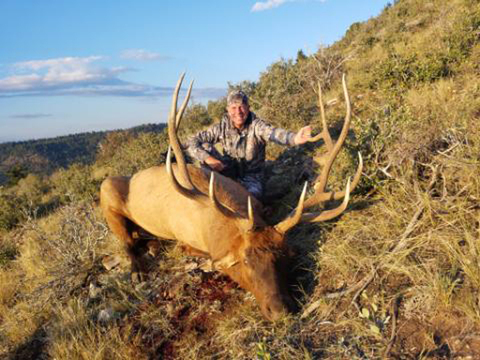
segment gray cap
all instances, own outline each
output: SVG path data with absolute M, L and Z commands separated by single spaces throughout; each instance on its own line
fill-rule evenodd
M 241 102 L 248 105 L 248 98 L 246 94 L 241 90 L 233 90 L 228 94 L 227 101 L 227 105 L 229 105 L 235 102 Z

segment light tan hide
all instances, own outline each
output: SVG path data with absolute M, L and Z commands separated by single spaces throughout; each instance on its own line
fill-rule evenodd
M 216 208 L 212 207 L 209 201 L 195 201 L 177 193 L 169 180 L 165 166 L 155 166 L 139 172 L 130 178 L 124 177 L 117 177 L 109 178 L 103 182 L 101 189 L 101 202 L 104 212 L 113 216 L 125 217 L 155 236 L 166 239 L 175 239 L 195 249 L 208 254 L 215 260 L 225 255 L 231 247 L 239 230 L 239 220 L 221 216 Z M 247 206 L 249 193 L 238 183 L 226 177 L 216 173 L 215 191 L 221 203 L 244 217 L 248 218 Z M 195 186 L 201 191 L 208 193 L 210 171 L 188 165 L 190 176 Z M 262 214 L 262 204 L 252 197 L 254 214 Z M 260 216 L 255 216 L 255 223 L 261 226 L 266 226 Z M 173 165 L 174 173 L 178 166 Z
M 323 139 L 328 150 L 324 168 L 315 183 L 313 195 L 306 199 L 306 183 L 296 209 L 287 218 L 274 226 L 267 226 L 262 217 L 262 204 L 252 196 L 238 183 L 217 173 L 187 165 L 177 135 L 177 130 L 190 95 L 192 84 L 178 113 L 177 100 L 183 78 L 182 74 L 175 90 L 168 125 L 170 146 L 166 165 L 153 167 L 139 172 L 131 177 L 109 177 L 101 185 L 100 197 L 103 213 L 112 232 L 124 242 L 132 263 L 132 277 L 135 278 L 144 271 L 137 242 L 132 236 L 131 222 L 159 238 L 174 239 L 182 243 L 194 254 L 211 258 L 216 269 L 222 271 L 255 296 L 265 317 L 274 321 L 285 313 L 292 301 L 285 287 L 285 273 L 288 269 L 286 256 L 285 233 L 299 222 L 317 222 L 331 219 L 341 214 L 347 207 L 350 189 L 356 186 L 361 176 L 362 164 L 361 158 L 351 186 L 349 179 L 345 192 L 324 192 L 330 169 L 347 135 L 351 114 L 348 94 L 344 76 L 343 86 L 347 107 L 347 113 L 341 134 L 335 145 L 328 134 L 319 88 L 319 99 L 324 130 L 314 140 Z M 341 205 L 331 210 L 303 213 L 304 209 L 312 207 L 329 200 L 344 198 Z M 177 164 L 171 165 L 171 149 L 173 149 Z

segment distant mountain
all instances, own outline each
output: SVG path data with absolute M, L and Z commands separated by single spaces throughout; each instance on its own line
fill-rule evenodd
M 127 132 L 133 135 L 149 132 L 161 132 L 166 126 L 166 124 L 146 124 L 123 130 L 89 132 L 36 140 L 0 143 L 0 184 L 3 184 L 7 180 L 6 173 L 14 169 L 20 170 L 29 173 L 44 174 L 48 174 L 59 168 L 64 168 L 74 163 L 90 164 L 94 162 L 99 144 L 107 134 L 115 131 L 120 132 Z

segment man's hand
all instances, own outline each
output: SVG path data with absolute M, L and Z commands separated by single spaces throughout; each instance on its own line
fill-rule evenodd
M 311 126 L 307 126 L 300 129 L 295 136 L 294 141 L 295 145 L 299 145 L 303 144 L 307 142 L 312 138 L 311 133 Z
M 219 160 L 212 156 L 209 156 L 205 161 L 205 162 L 211 169 L 216 171 L 218 172 L 222 171 L 225 167 L 225 165 Z

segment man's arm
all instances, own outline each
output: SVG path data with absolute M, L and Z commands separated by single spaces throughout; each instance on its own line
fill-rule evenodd
M 256 132 L 266 141 L 271 141 L 281 145 L 287 145 L 291 146 L 303 144 L 307 142 L 311 139 L 311 127 L 309 126 L 304 127 L 296 133 L 291 131 L 279 128 L 276 128 L 260 119 L 256 123 Z
M 219 172 L 225 169 L 225 167 L 224 163 L 212 156 L 209 156 L 204 162 L 213 170 Z
M 212 156 L 209 152 L 204 149 L 203 144 L 209 144 L 213 146 L 219 141 L 220 135 L 220 124 L 215 124 L 207 129 L 199 132 L 190 138 L 187 142 L 187 151 L 191 157 L 192 157 L 207 165 L 214 170 L 219 171 L 223 170 L 224 164 L 219 160 Z

